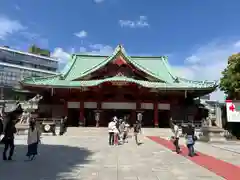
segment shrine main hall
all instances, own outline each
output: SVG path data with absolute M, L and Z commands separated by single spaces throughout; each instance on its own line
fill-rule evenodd
M 20 82 L 22 89 L 43 95 L 43 100 L 40 101 L 38 112 L 40 118 L 60 118 L 64 116 L 68 116 L 68 126 L 96 126 L 96 124 L 100 126 L 106 126 L 113 116 L 120 118 L 126 117 L 131 125 L 135 122 L 139 113 L 142 114 L 142 125 L 146 127 L 169 127 L 169 123 L 170 119 L 178 123 L 189 121 L 196 123 L 201 122 L 203 114 L 202 109 L 195 103 L 195 99 L 210 93 L 214 91 L 217 86 L 216 82 L 190 80 L 177 76 L 171 68 L 167 56 L 128 56 L 123 47 L 119 44 L 111 56 L 105 56 L 81 54 L 73 54 L 62 72 L 56 75 L 41 77 L 29 77 Z

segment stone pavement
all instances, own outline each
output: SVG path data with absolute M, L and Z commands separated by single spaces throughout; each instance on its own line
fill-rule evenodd
M 80 179 L 88 180 L 92 179 L 101 180 L 161 180 L 176 180 L 184 180 L 188 179 L 201 180 L 214 179 L 219 180 L 223 179 L 206 169 L 197 165 L 188 159 L 182 156 L 176 154 L 170 150 L 142 136 L 143 144 L 137 147 L 133 139 L 130 139 L 128 143 L 121 146 L 117 146 L 109 147 L 107 143 L 107 136 L 106 129 L 85 128 L 87 129 L 78 128 L 80 129 L 71 130 L 64 136 L 59 137 L 45 136 L 42 139 L 42 144 L 40 144 L 39 149 L 40 154 L 35 161 L 27 162 L 25 161 L 26 145 L 26 136 L 16 136 L 16 153 L 13 162 L 4 162 L 0 159 L 0 180 L 18 180 L 22 179 L 27 180 L 47 180 L 64 179 L 73 180 Z
M 233 152 L 239 154 L 240 154 L 240 143 L 233 142 L 229 142 L 227 143 L 222 144 L 220 143 L 215 143 L 211 145 L 214 147 L 221 148 L 221 149 Z
M 240 167 L 240 141 L 229 141 L 222 143 L 206 143 L 197 141 L 195 145 L 195 149 L 200 152 L 207 154 L 216 158 L 238 166 Z M 167 139 L 169 140 L 172 135 L 172 131 L 169 129 L 147 128 L 145 129 L 144 130 L 144 134 L 147 136 L 159 136 L 162 138 Z M 180 139 L 180 144 L 185 145 L 186 143 L 185 137 Z

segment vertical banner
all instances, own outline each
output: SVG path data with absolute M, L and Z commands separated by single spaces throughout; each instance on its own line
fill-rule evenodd
M 227 120 L 229 122 L 240 122 L 240 101 L 237 101 L 227 100 L 226 103 Z

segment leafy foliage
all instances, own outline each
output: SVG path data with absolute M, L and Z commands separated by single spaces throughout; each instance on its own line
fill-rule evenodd
M 224 70 L 222 73 L 223 76 L 220 81 L 220 89 L 225 92 L 228 96 L 228 99 L 240 99 L 240 53 L 232 55 L 228 59 L 228 65 Z

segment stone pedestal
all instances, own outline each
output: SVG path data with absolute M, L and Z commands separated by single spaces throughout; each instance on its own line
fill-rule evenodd
M 226 141 L 226 138 L 224 136 L 224 129 L 220 128 L 216 126 L 206 126 L 201 128 L 202 135 L 199 140 L 201 141 L 208 142 L 222 142 Z

